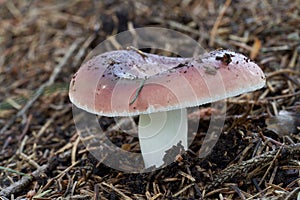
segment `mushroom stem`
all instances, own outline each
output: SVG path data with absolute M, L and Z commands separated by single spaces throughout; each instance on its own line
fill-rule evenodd
M 177 145 L 180 141 L 186 150 L 188 146 L 187 143 L 187 110 L 185 109 L 181 109 L 164 112 L 160 112 L 148 114 L 143 114 L 139 116 L 139 121 L 138 130 L 140 146 L 144 161 L 145 167 L 147 168 L 154 165 L 159 168 L 163 163 L 163 159 L 165 152 L 170 149 L 173 145 Z

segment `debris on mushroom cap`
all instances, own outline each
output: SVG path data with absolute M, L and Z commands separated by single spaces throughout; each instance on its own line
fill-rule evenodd
M 95 57 L 83 64 L 71 80 L 69 94 L 71 102 L 80 108 L 92 113 L 108 116 L 124 116 L 144 114 L 155 112 L 172 110 L 187 107 L 191 107 L 211 102 L 238 95 L 247 92 L 257 90 L 265 85 L 265 76 L 259 66 L 245 56 L 241 54 L 225 50 L 219 50 L 210 52 L 194 58 L 182 58 L 168 57 L 145 53 L 142 56 L 138 51 L 132 50 L 118 50 L 104 53 Z

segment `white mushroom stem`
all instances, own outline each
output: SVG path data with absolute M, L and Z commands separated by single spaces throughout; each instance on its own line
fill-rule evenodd
M 154 165 L 159 168 L 163 163 L 163 158 L 165 154 L 165 151 L 169 150 L 173 145 L 177 145 L 180 141 L 186 150 L 188 146 L 187 143 L 187 112 L 185 108 L 183 109 L 173 110 L 165 112 L 160 112 L 140 115 L 139 119 L 139 123 L 138 130 L 140 146 L 146 169 L 147 168 Z

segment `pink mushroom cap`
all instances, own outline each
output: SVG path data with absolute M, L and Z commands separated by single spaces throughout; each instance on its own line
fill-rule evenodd
M 248 92 L 256 90 L 264 86 L 266 78 L 260 67 L 248 58 L 241 54 L 226 50 L 217 50 L 192 58 L 169 57 L 140 52 L 135 50 L 119 50 L 109 52 L 96 56 L 84 63 L 73 77 L 70 84 L 69 95 L 71 102 L 76 106 L 91 113 L 106 116 L 128 116 L 179 109 L 188 107 L 192 107 L 216 101 Z

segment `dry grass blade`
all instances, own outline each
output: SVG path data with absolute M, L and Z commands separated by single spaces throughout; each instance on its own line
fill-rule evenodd
M 266 191 L 267 190 L 273 187 L 270 186 L 261 191 L 257 193 L 249 198 L 245 199 L 247 200 L 250 200 L 255 198 Z
M 215 45 L 214 44 L 215 38 L 217 34 L 217 31 L 223 16 L 224 16 L 225 13 L 227 9 L 231 3 L 231 0 L 226 0 L 226 1 L 219 14 L 218 18 L 216 20 L 211 32 L 209 44 L 211 46 Z

